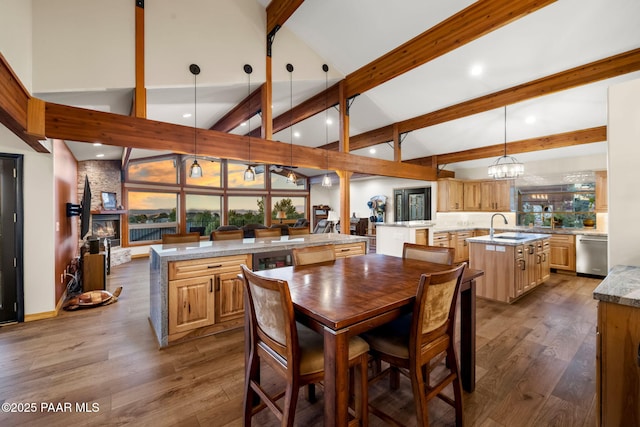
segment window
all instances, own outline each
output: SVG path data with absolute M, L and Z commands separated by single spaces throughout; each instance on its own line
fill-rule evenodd
M 217 195 L 205 195 L 187 194 L 185 198 L 186 224 L 186 231 L 189 232 L 199 231 L 201 236 L 209 236 L 211 232 L 221 225 L 221 196 Z
M 260 196 L 228 196 L 228 218 L 227 223 L 230 225 L 235 225 L 240 227 L 249 224 L 255 223 L 264 224 L 264 197 Z
M 130 243 L 154 241 L 155 240 L 161 240 L 163 234 L 172 233 L 177 233 L 177 193 L 138 191 L 133 191 L 129 190 L 127 193 L 129 225 L 128 223 L 129 239 Z
M 577 228 L 583 228 L 583 220 L 595 220 L 594 208 L 595 204 L 595 182 L 585 182 L 574 184 L 565 184 L 534 186 L 521 187 L 517 189 L 518 201 L 517 221 L 519 225 L 527 226 L 531 224 L 537 227 L 551 226 L 551 221 L 555 221 L 554 227 Z
M 284 211 L 286 215 L 286 219 L 283 219 L 283 222 L 290 223 L 294 223 L 299 218 L 306 218 L 306 197 L 297 197 L 279 196 L 273 195 L 272 200 L 273 204 L 271 213 L 272 223 L 277 223 L 281 222 L 277 217 L 277 213 L 280 211 Z
M 279 190 L 305 190 L 307 181 L 305 177 L 298 176 L 296 183 L 291 183 L 287 182 L 287 176 L 289 172 L 289 169 L 273 166 L 271 166 L 275 169 L 270 172 L 271 182 L 271 188 Z M 295 168 L 294 171 L 295 174 Z
M 247 163 L 236 163 L 229 161 L 227 163 L 227 169 L 228 187 L 235 189 L 265 189 L 264 166 L 262 165 L 254 165 L 255 177 L 255 181 L 244 181 L 244 173 L 247 168 Z
M 127 180 L 130 181 L 169 184 L 177 184 L 177 163 L 175 155 L 168 158 L 153 158 L 141 160 L 132 160 L 129 164 L 127 170 Z
M 221 161 L 216 159 L 202 158 L 198 158 L 198 162 L 201 166 L 203 171 L 203 176 L 196 179 L 189 177 L 189 169 L 194 160 L 194 156 L 188 156 L 183 158 L 183 170 L 185 170 L 186 180 L 186 185 L 209 187 L 218 188 L 222 187 L 221 174 Z

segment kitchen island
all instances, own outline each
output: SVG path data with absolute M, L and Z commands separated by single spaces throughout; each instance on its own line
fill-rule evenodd
M 482 297 L 503 302 L 511 303 L 550 278 L 549 234 L 517 233 L 510 232 L 496 234 L 492 236 L 487 235 L 466 239 L 469 243 L 469 268 L 483 270 L 486 274 L 477 280 L 476 295 Z
M 335 244 L 336 258 L 366 254 L 368 237 L 326 233 L 274 238 L 263 238 L 221 241 L 203 241 L 191 243 L 164 245 L 151 245 L 150 250 L 150 321 L 160 347 L 165 347 L 170 343 L 215 333 L 244 325 L 243 284 L 237 277 L 242 263 L 253 269 L 278 267 L 291 264 L 291 248 Z
M 598 318 L 596 338 L 596 387 L 598 411 L 596 424 L 601 426 L 640 425 L 640 267 L 619 265 L 612 268 L 604 280 L 593 292 L 593 297 L 598 300 Z

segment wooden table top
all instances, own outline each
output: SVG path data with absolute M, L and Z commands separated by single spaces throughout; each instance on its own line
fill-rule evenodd
M 297 267 L 286 267 L 256 272 L 262 276 L 286 280 L 289 286 L 295 309 L 323 325 L 335 330 L 341 329 L 392 310 L 410 305 L 415 297 L 420 274 L 448 270 L 450 266 L 442 265 L 378 254 L 369 254 L 364 256 L 341 258 L 333 262 Z M 483 274 L 483 271 L 466 269 L 462 282 L 468 282 Z

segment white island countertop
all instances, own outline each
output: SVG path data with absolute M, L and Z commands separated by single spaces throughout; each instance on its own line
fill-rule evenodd
M 528 243 L 532 241 L 543 239 L 552 237 L 548 234 L 530 233 L 507 232 L 505 233 L 497 233 L 492 237 L 487 235 L 469 238 L 466 240 L 471 243 L 480 243 L 501 245 L 510 246 L 515 246 Z

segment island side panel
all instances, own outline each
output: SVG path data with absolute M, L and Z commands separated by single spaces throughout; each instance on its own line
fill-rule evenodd
M 168 344 L 168 289 L 167 262 L 161 260 L 161 258 L 155 251 L 151 250 L 150 253 L 150 321 L 160 347 L 166 347 Z
M 470 254 L 470 268 L 475 269 L 483 270 L 485 274 L 476 279 L 476 296 L 504 302 L 509 302 L 512 300 L 511 291 L 514 285 L 514 246 L 497 245 L 494 243 L 486 243 L 470 242 L 469 246 Z

